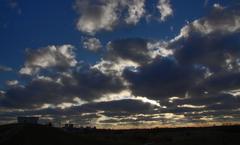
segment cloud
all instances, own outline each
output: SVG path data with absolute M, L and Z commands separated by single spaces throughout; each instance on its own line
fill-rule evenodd
M 238 81 L 237 80 L 240 66 L 239 59 L 239 25 L 239 10 L 235 7 L 221 9 L 214 7 L 212 12 L 206 17 L 196 20 L 182 28 L 180 35 L 168 42 L 165 49 L 161 50 L 171 50 L 170 55 L 160 55 L 151 59 L 142 56 L 149 56 L 147 55 L 137 55 L 140 59 L 133 59 L 125 54 L 122 56 L 127 56 L 136 62 L 148 62 L 146 63 L 139 63 L 140 65 L 136 69 L 126 68 L 123 72 L 123 77 L 129 84 L 130 90 L 137 96 L 144 96 L 153 99 L 159 99 L 160 102 L 174 96 L 185 98 L 183 97 L 196 97 L 213 96 L 221 94 L 224 91 L 229 91 L 239 89 Z M 144 49 L 142 50 L 148 52 Z
M 195 86 L 191 89 L 191 93 L 194 97 L 195 94 L 196 96 L 213 95 L 223 92 L 227 92 L 233 90 L 239 89 L 240 88 L 240 84 L 239 77 L 240 79 L 240 74 L 238 71 L 237 73 L 231 72 L 227 72 L 225 73 L 219 73 L 211 76 L 201 81 Z
M 48 76 L 40 76 L 34 77 L 31 81 L 27 82 L 25 86 L 20 86 L 16 85 L 7 89 L 4 98 L 0 99 L 0 103 L 2 107 L 19 108 L 40 108 L 46 104 L 51 104 L 55 106 L 60 105 L 63 103 L 73 103 L 77 104 L 76 98 L 86 101 L 91 101 L 95 99 L 100 98 L 104 95 L 110 93 L 117 93 L 121 91 L 125 88 L 120 78 L 111 75 L 107 75 L 96 69 L 87 67 L 83 67 L 75 70 L 71 73 L 65 74 L 67 73 L 61 73 L 57 72 Z
M 18 80 L 7 80 L 6 83 L 7 86 L 15 86 L 19 84 Z
M 110 41 L 107 46 L 107 50 L 105 54 L 101 60 L 91 67 L 96 68 L 104 73 L 109 74 L 113 74 L 121 77 L 122 73 L 123 73 L 124 69 L 129 68 L 133 70 L 136 70 L 136 68 L 142 65 L 150 63 L 156 58 L 167 57 L 173 55 L 173 51 L 169 49 L 166 49 L 166 42 L 162 41 L 156 41 L 140 38 L 124 38 L 126 39 L 121 39 Z
M 76 2 L 74 6 L 76 11 L 78 12 L 80 16 L 77 22 L 77 29 L 82 32 L 92 35 L 101 30 L 110 31 L 120 23 L 121 23 L 125 20 L 126 24 L 134 24 L 138 23 L 140 19 L 144 16 L 145 10 L 144 8 L 145 4 L 145 0 L 117 0 L 113 1 L 109 0 L 98 0 L 93 3 L 92 1 L 82 0 L 76 0 Z M 128 12 L 127 16 L 124 16 L 124 14 L 126 8 Z
M 113 113 L 120 113 L 124 114 L 125 113 L 132 114 L 136 114 L 150 112 L 156 107 L 154 106 L 149 103 L 143 102 L 139 100 L 125 99 L 121 99 L 123 100 L 116 100 L 103 102 L 99 102 L 87 103 L 79 106 L 75 106 L 64 109 L 64 110 L 60 108 L 55 108 L 39 109 L 34 111 L 30 110 L 25 112 L 19 112 L 21 113 L 35 115 L 68 115 L 87 114 L 91 114 L 101 112 L 109 115 L 113 115 Z
M 3 97 L 5 95 L 5 91 L 0 90 L 0 97 Z
M 19 73 L 25 75 L 32 75 L 36 74 L 42 69 L 47 69 L 54 68 L 60 70 L 65 70 L 71 67 L 72 67 L 76 66 L 77 62 L 75 58 L 75 54 L 73 50 L 74 47 L 71 45 L 66 45 L 56 46 L 52 45 L 54 46 L 49 46 L 35 50 L 27 50 L 27 56 L 26 61 L 23 68 L 20 69 Z
M 149 103 L 143 102 L 139 100 L 125 99 L 122 100 L 118 100 L 106 102 L 102 102 L 87 104 L 81 107 L 84 108 L 89 108 L 89 110 L 102 111 L 115 113 L 120 112 L 124 113 L 125 112 L 132 114 L 130 113 L 135 113 L 137 114 L 146 112 L 151 111 L 153 111 L 154 107 Z
M 109 74 L 105 74 L 103 73 L 97 69 L 93 68 L 89 68 L 89 69 L 80 70 L 76 73 L 73 74 L 73 79 L 71 80 L 63 80 L 64 82 L 62 83 L 66 84 L 69 84 L 67 90 L 71 92 L 74 92 L 80 96 L 81 96 L 82 99 L 87 100 L 91 100 L 102 97 L 104 94 L 113 93 L 118 93 L 122 91 L 125 87 L 123 83 L 120 78 L 114 75 Z M 77 81 L 76 84 L 72 84 L 74 81 L 75 80 Z
M 140 95 L 141 94 L 147 97 L 155 96 L 154 99 L 160 98 L 160 104 L 167 107 L 160 109 L 162 113 L 184 114 L 188 121 L 192 122 L 217 121 L 231 121 L 231 118 L 238 118 L 237 111 L 239 108 L 239 65 L 239 35 L 239 6 L 236 6 L 227 8 L 217 5 L 215 5 L 212 12 L 206 17 L 193 21 L 182 28 L 180 34 L 168 43 L 167 48 L 172 50 L 174 54 L 170 57 L 173 63 L 181 69 L 186 68 L 192 68 L 190 69 L 183 70 L 183 75 L 181 70 L 169 71 L 170 64 L 165 67 L 159 63 L 155 68 L 151 62 L 150 64 L 141 66 L 138 71 L 133 72 L 125 69 L 125 78 L 130 82 L 133 93 Z M 163 90 L 167 90 L 166 99 L 161 98 L 161 94 L 165 94 Z M 173 85 L 179 83 L 177 86 L 181 86 L 181 90 L 186 90 L 181 92 Z M 231 114 L 229 119 L 227 116 L 228 112 Z M 151 89 L 152 94 L 146 93 Z M 184 78 L 185 74 L 191 78 Z M 160 73 L 162 69 L 165 74 Z M 170 100 L 175 97 L 174 101 Z M 164 87 L 160 87 L 162 83 Z M 160 79 L 163 78 L 166 82 Z M 177 77 L 179 74 L 181 77 Z M 158 88 L 159 90 L 153 88 Z
M 184 97 L 189 88 L 193 85 L 199 80 L 203 78 L 204 71 L 200 69 L 192 67 L 184 66 L 179 65 L 176 61 L 171 59 L 172 58 L 163 58 L 161 59 L 157 59 L 151 63 L 142 66 L 137 69 L 137 71 L 132 71 L 128 69 L 125 70 L 123 74 L 124 78 L 130 83 L 130 87 L 133 92 L 134 95 L 139 96 L 143 96 L 154 99 L 163 99 L 168 98 L 173 96 L 177 96 Z M 173 91 L 170 90 L 175 90 Z
M 95 126 L 99 121 L 97 120 L 101 120 L 101 116 L 106 116 L 104 117 L 106 118 L 102 120 L 107 120 L 110 118 L 119 116 L 123 117 L 125 116 L 126 117 L 130 115 L 145 114 L 155 112 L 154 110 L 156 107 L 149 103 L 140 101 L 140 100 L 127 99 L 124 99 L 120 100 L 115 100 L 111 101 L 99 102 L 88 103 L 78 106 L 74 106 L 67 108 L 63 109 L 59 108 L 48 108 L 33 110 L 20 111 L 0 112 L 0 116 L 9 117 L 21 116 L 26 115 L 40 115 L 43 117 L 41 118 L 47 117 L 47 116 L 61 119 L 61 122 L 65 119 L 60 117 L 62 116 L 66 116 L 75 123 L 81 123 L 86 122 L 84 123 L 89 124 L 91 121 Z M 74 118 L 74 116 L 78 116 L 78 120 Z
M 76 9 L 80 14 L 80 17 L 77 23 L 77 26 L 78 30 L 91 34 L 95 34 L 97 31 L 102 30 L 112 30 L 112 29 L 117 22 L 118 18 L 117 13 L 118 5 L 118 1 L 99 1 L 97 5 L 97 3 L 92 3 L 91 1 L 83 0 L 77 0 L 75 5 Z
M 0 65 L 0 72 L 8 72 L 14 70 L 12 68 L 5 66 Z
M 148 53 L 147 43 L 148 41 L 144 39 L 138 38 L 133 38 L 131 39 L 122 39 L 110 42 L 109 41 L 108 48 L 108 59 L 117 61 L 119 59 L 129 60 L 137 63 L 142 64 L 148 62 L 151 58 L 151 57 Z
M 237 111 L 240 106 L 239 104 L 240 98 L 239 96 L 233 96 L 229 94 L 219 93 L 221 94 L 218 94 L 206 96 L 192 97 L 177 99 L 172 102 L 169 103 L 167 108 L 164 110 L 161 111 L 164 112 L 170 112 L 178 114 L 185 113 L 190 115 L 191 113 L 194 117 L 194 114 L 202 114 L 209 115 L 214 112 L 219 112 L 218 116 L 219 115 L 224 115 L 220 112 L 227 111 L 225 112 L 229 111 L 230 112 L 234 110 Z
M 100 48 L 102 48 L 102 45 L 99 39 L 95 38 L 89 38 L 85 39 L 83 43 L 83 47 L 91 51 L 95 52 L 99 51 Z
M 207 35 L 215 33 L 218 33 L 222 35 L 234 33 L 238 32 L 240 27 L 239 24 L 240 22 L 239 17 L 240 13 L 238 9 L 239 7 L 238 5 L 226 8 L 225 8 L 218 4 L 214 4 L 214 5 L 210 14 L 205 17 L 198 19 L 187 25 L 182 28 L 180 34 L 174 39 L 183 39 L 183 38 L 187 39 L 187 37 L 192 37 L 188 35 L 192 35 L 197 33 L 203 35 Z
M 129 1 L 125 1 L 125 2 L 128 7 L 128 15 L 125 19 L 125 22 L 128 24 L 137 24 L 144 15 L 145 13 L 145 0 L 127 0 Z
M 125 39 L 119 39 L 114 41 L 110 41 L 108 44 L 107 48 L 108 50 L 105 59 L 110 60 L 117 61 L 120 59 L 127 60 L 140 64 L 145 64 L 149 63 L 156 58 L 161 57 L 165 57 L 169 56 L 173 54 L 172 50 L 166 49 L 164 41 L 154 41 L 142 38 L 127 38 Z
M 5 96 L 4 98 L 0 100 L 0 103 L 2 107 L 15 108 L 30 108 L 39 107 L 39 108 L 45 103 L 59 103 L 63 101 L 70 101 L 65 97 L 67 96 L 62 96 L 63 91 L 62 89 L 63 87 L 58 83 L 50 80 L 46 80 L 38 79 L 39 80 L 34 80 L 29 83 L 25 86 L 16 86 L 12 87 L 7 90 L 6 91 Z
M 157 7 L 161 15 L 160 20 L 162 21 L 166 21 L 167 17 L 172 16 L 173 15 L 173 11 L 170 3 L 170 0 L 159 0 Z
M 186 65 L 191 66 L 202 68 L 206 70 L 204 78 L 190 89 L 193 94 L 202 95 L 207 92 L 211 94 L 216 93 L 227 90 L 235 89 L 239 87 L 237 80 L 232 78 L 237 78 L 240 69 L 239 56 L 240 52 L 238 48 L 240 48 L 239 39 L 240 34 L 239 32 L 240 28 L 239 25 L 240 17 L 240 13 L 237 6 L 233 7 L 221 9 L 214 7 L 212 12 L 207 16 L 203 18 L 196 20 L 182 28 L 180 35 L 175 38 L 170 42 L 168 47 L 174 50 L 174 56 L 179 64 L 186 66 Z

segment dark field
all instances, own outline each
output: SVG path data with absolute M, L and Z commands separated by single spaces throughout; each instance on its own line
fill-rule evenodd
M 67 132 L 61 129 L 57 128 L 50 127 L 38 125 L 27 125 L 14 124 L 8 125 L 0 126 L 0 145 L 240 145 L 240 126 L 226 126 L 216 127 L 194 128 L 175 128 L 158 129 L 124 130 L 82 130 L 79 132 Z

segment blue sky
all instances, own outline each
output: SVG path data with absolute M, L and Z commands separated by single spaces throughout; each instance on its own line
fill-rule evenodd
M 123 70 L 118 70 L 115 74 L 121 73 L 121 76 L 115 76 L 114 80 L 120 84 L 109 84 L 116 87 L 112 89 L 121 90 L 111 92 L 111 94 L 115 94 L 119 93 L 127 88 L 129 92 L 121 97 L 123 99 L 135 99 L 139 96 L 149 101 L 164 102 L 166 98 L 160 99 L 154 95 L 166 95 L 152 89 L 152 93 L 141 93 L 140 88 L 146 86 L 134 86 L 138 83 L 147 84 L 146 80 L 138 77 L 145 77 L 151 79 L 146 75 L 154 76 L 162 82 L 160 75 L 166 75 L 165 68 L 162 70 L 151 68 L 156 64 L 166 68 L 164 60 L 158 61 L 159 57 L 173 58 L 180 62 L 186 59 L 194 62 L 193 66 L 202 66 L 206 72 L 218 76 L 216 70 L 220 71 L 220 67 L 226 64 L 209 64 L 214 61 L 210 59 L 200 60 L 200 56 L 196 55 L 199 60 L 189 57 L 189 55 L 195 55 L 195 50 L 189 54 L 182 54 L 186 51 L 178 51 L 178 47 L 191 45 L 191 47 L 198 47 L 189 42 L 196 39 L 203 42 L 208 41 L 200 39 L 200 34 L 205 34 L 204 30 L 197 29 L 193 22 L 197 20 L 202 20 L 195 23 L 200 25 L 207 21 L 211 23 L 203 28 L 212 32 L 211 33 L 219 31 L 230 35 L 228 40 L 225 35 L 221 39 L 216 36 L 210 36 L 219 40 L 232 42 L 232 38 L 239 36 L 238 29 L 231 31 L 231 38 L 229 30 L 225 30 L 223 19 L 220 12 L 225 13 L 227 18 L 231 19 L 235 12 L 232 12 L 233 7 L 238 6 L 237 0 L 185 0 L 181 1 L 177 0 L 142 0 L 138 1 L 130 0 L 122 1 L 123 3 L 115 1 L 102 1 L 94 0 L 86 2 L 86 0 L 53 0 L 49 1 L 13 0 L 2 0 L 0 3 L 0 42 L 1 46 L 0 61 L 0 90 L 2 90 L 4 98 L 11 98 L 11 92 L 13 88 L 31 86 L 32 83 L 41 77 L 56 79 L 64 79 L 59 74 L 66 74 L 74 76 L 77 69 L 78 75 L 86 75 L 97 80 L 98 76 L 102 76 L 101 80 L 108 82 L 114 74 L 110 75 L 103 71 L 105 69 L 109 71 L 114 68 L 97 68 L 101 73 L 92 72 L 92 67 L 102 65 L 105 60 Z M 84 83 L 89 84 L 89 90 L 83 90 L 85 96 L 81 97 L 82 94 L 72 93 L 80 99 L 91 103 L 109 94 L 106 83 L 106 88 L 101 89 L 97 89 L 96 93 L 101 97 L 97 98 L 93 97 L 88 91 L 92 91 L 98 83 L 90 79 Z M 160 51 L 168 52 L 174 54 L 160 54 L 153 56 L 153 52 L 146 53 L 149 48 L 145 49 L 141 44 L 145 45 L 152 44 Z M 76 106 L 71 101 L 64 99 L 60 102 L 52 102 L 46 98 L 46 102 L 41 100 L 42 104 L 56 107 L 68 102 L 72 106 Z M 141 14 L 138 19 L 136 14 L 131 17 L 129 11 L 131 6 L 136 6 Z M 45 53 L 49 53 L 54 58 L 53 62 L 44 61 L 38 62 L 42 58 L 46 57 Z M 186 31 L 194 39 L 187 39 L 181 33 L 185 25 L 190 31 Z M 238 83 L 227 89 L 217 90 L 221 92 L 225 91 L 229 92 L 238 89 Z M 186 63 L 181 66 L 175 68 L 177 72 L 185 71 Z M 132 66 L 136 72 L 141 71 L 146 73 L 138 75 L 128 71 Z M 122 77 L 131 86 L 120 86 Z M 108 8 L 111 10 L 110 14 L 116 14 L 116 19 L 112 16 L 104 15 Z M 184 87 L 180 88 L 186 93 L 193 88 L 187 88 L 187 92 L 184 85 L 190 85 L 178 83 Z M 232 51 L 225 54 L 231 56 L 230 61 L 240 61 L 230 54 Z M 196 78 L 194 72 L 189 73 L 187 79 Z M 38 93 L 33 92 L 27 92 L 30 98 L 34 97 Z M 171 77 L 170 82 L 173 78 L 182 80 L 175 75 L 168 75 L 165 77 Z M 90 32 L 86 29 L 91 23 L 95 23 Z M 216 28 L 210 27 L 216 20 Z M 201 80 L 206 80 L 198 74 L 197 78 Z M 162 6 L 167 9 L 160 10 L 157 6 Z M 83 82 L 87 80 L 78 77 L 74 79 L 79 79 Z M 104 101 L 115 101 L 120 98 L 111 100 L 101 99 Z M 166 88 L 170 90 L 179 88 L 174 85 L 173 88 Z M 159 87 L 166 87 L 160 84 L 152 86 Z M 144 6 L 142 8 L 138 7 L 142 1 Z M 229 28 L 237 26 L 229 23 Z M 166 62 L 167 64 L 175 66 L 172 62 Z M 64 97 L 73 95 L 71 93 L 67 93 Z M 224 54 L 227 47 L 220 51 Z M 66 58 L 66 60 L 57 60 L 62 57 Z M 26 73 L 26 69 L 31 70 L 31 73 Z M 227 72 L 236 73 L 235 69 Z M 210 16 L 213 11 L 217 11 L 213 14 L 215 17 Z M 212 50 L 206 50 L 205 53 L 212 52 Z M 173 42 L 179 35 L 180 39 Z M 51 46 L 56 48 L 56 50 L 51 50 Z M 87 70 L 82 70 L 86 64 Z M 66 46 L 67 51 L 62 54 Z M 120 50 L 118 47 L 127 47 Z M 91 72 L 88 75 L 82 72 Z M 26 102 L 32 103 L 29 98 Z M 173 95 L 168 97 L 181 97 Z M 36 88 L 41 90 L 41 85 Z M 4 99 L 2 104 L 7 104 Z M 165 17 L 162 15 L 168 11 Z M 86 98 L 88 96 L 96 100 Z M 128 62 L 118 62 L 121 61 L 125 60 Z M 121 65 L 126 65 L 123 69 Z M 216 94 L 211 94 L 211 96 L 216 96 Z M 92 12 L 93 7 L 96 11 Z M 94 19 L 89 18 L 91 15 Z M 71 90 L 72 86 L 67 89 Z M 21 71 L 25 68 L 25 72 Z M 99 15 L 97 11 L 99 8 Z

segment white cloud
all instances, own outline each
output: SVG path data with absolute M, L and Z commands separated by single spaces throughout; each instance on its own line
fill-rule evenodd
M 173 15 L 173 10 L 170 3 L 170 0 L 159 0 L 159 2 L 157 6 L 157 8 L 158 8 L 161 15 L 160 19 L 161 21 L 165 21 L 167 18 L 168 17 Z
M 166 48 L 167 44 L 167 42 L 162 41 L 159 41 L 155 42 L 148 42 L 147 45 L 149 52 L 149 54 L 151 57 L 153 59 L 159 56 L 163 57 L 167 57 L 171 55 L 173 55 L 173 53 L 174 53 L 172 49 L 168 49 Z
M 216 9 L 223 10 L 224 8 L 224 7 L 217 3 L 216 3 L 212 6 Z
M 19 84 L 18 80 L 8 80 L 7 82 L 6 80 L 6 85 L 11 86 L 15 86 Z
M 95 3 L 91 1 L 85 0 L 76 0 L 75 7 L 76 11 L 78 12 L 80 16 L 77 22 L 77 29 L 82 32 L 92 35 L 95 35 L 95 33 L 102 30 L 109 31 L 113 30 L 118 24 L 123 22 L 124 20 L 126 24 L 137 24 L 142 17 L 144 16 L 145 12 L 144 5 L 145 7 L 145 0 L 100 0 L 94 1 Z M 125 14 L 125 10 L 127 10 L 127 13 L 125 17 Z
M 0 90 L 0 98 L 3 97 L 4 97 L 5 93 L 5 91 Z
M 145 103 L 148 103 L 155 106 L 161 107 L 160 103 L 158 101 L 149 99 L 145 97 L 139 96 L 134 96 L 130 90 L 124 90 L 119 93 L 114 93 L 106 94 L 102 97 L 99 99 L 94 100 L 93 102 L 107 102 L 126 99 L 138 100 Z
M 102 73 L 107 74 L 113 74 L 113 73 L 118 76 L 121 76 L 123 71 L 125 71 L 123 70 L 128 67 L 135 68 L 136 68 L 140 65 L 134 62 L 129 60 L 119 59 L 117 60 L 119 61 L 114 62 L 110 60 L 106 60 L 102 59 L 101 61 L 91 67 L 94 68 L 95 68 L 101 71 Z
M 102 45 L 99 39 L 95 38 L 89 38 L 85 39 L 83 43 L 83 47 L 91 51 L 95 52 L 99 50 L 101 47 L 102 49 Z
M 128 17 L 125 18 L 126 23 L 129 24 L 137 24 L 143 16 L 145 14 L 145 10 L 144 8 L 145 4 L 145 0 L 131 0 L 133 1 L 129 1 L 128 6 Z
M 38 73 L 41 69 L 50 68 L 54 68 L 61 69 L 61 70 L 76 66 L 77 62 L 75 58 L 75 55 L 73 51 L 73 46 L 71 45 L 67 45 L 57 46 L 51 45 L 53 46 L 48 46 L 44 48 L 42 48 L 35 50 L 31 50 L 27 51 L 27 59 L 25 63 L 23 68 L 21 68 L 19 72 L 20 74 L 31 75 Z
M 199 33 L 203 35 L 207 35 L 211 33 L 218 32 L 219 32 L 222 34 L 232 33 L 240 30 L 240 13 L 236 11 L 227 9 L 224 7 L 218 4 L 214 4 L 213 7 L 213 9 L 210 15 L 209 16 L 198 19 L 190 23 L 189 23 L 182 28 L 179 35 L 170 41 L 173 41 L 171 42 L 178 40 L 182 38 L 187 38 L 192 31 Z
M 80 13 L 80 17 L 77 23 L 77 29 L 80 31 L 93 35 L 98 31 L 101 30 L 112 30 L 112 29 L 117 22 L 118 18 L 117 13 L 118 1 L 111 1 L 105 0 L 101 1 L 100 0 L 98 4 L 94 4 L 87 0 L 77 0 L 75 6 L 78 12 Z

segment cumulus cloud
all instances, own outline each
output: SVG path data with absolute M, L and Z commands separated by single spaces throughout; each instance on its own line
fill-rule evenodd
M 239 55 L 239 27 L 239 11 L 237 7 L 224 8 L 219 6 L 214 6 L 213 11 L 207 16 L 186 25 L 181 31 L 180 35 L 169 42 L 168 48 L 172 49 L 174 52 L 173 56 L 175 61 L 183 68 L 182 66 L 187 67 L 192 67 L 205 73 L 204 77 L 199 75 L 194 76 L 190 86 L 186 87 L 186 93 L 182 99 L 180 94 L 175 94 L 167 93 L 170 95 L 179 96 L 177 97 L 170 97 L 168 101 L 161 99 L 161 105 L 167 106 L 167 108 L 160 111 L 163 112 L 181 114 L 185 113 L 185 118 L 191 122 L 227 121 L 234 120 L 230 118 L 238 118 L 239 98 Z M 132 81 L 132 87 L 137 86 L 133 78 L 129 80 Z M 169 87 L 173 89 L 165 89 L 175 91 L 174 87 Z M 231 114 L 229 118 L 227 117 L 228 113 Z M 192 72 L 186 71 L 191 74 L 194 74 Z M 182 82 L 177 79 L 176 82 Z M 140 75 L 143 71 L 139 71 Z M 139 81 L 139 77 L 135 80 Z M 169 86 L 167 82 L 165 86 Z M 182 83 L 178 85 L 182 87 Z M 197 76 L 199 79 L 195 80 Z M 153 84 L 160 84 L 157 82 Z M 155 77 L 159 78 L 160 76 Z
M 70 91 L 75 92 L 78 94 L 80 94 L 81 98 L 85 100 L 91 100 L 102 97 L 104 94 L 111 93 L 118 93 L 122 91 L 125 87 L 123 83 L 120 78 L 114 75 L 109 74 L 105 74 L 98 70 L 99 69 L 92 68 L 88 68 L 90 69 L 80 70 L 76 73 L 73 74 L 74 78 L 72 81 L 64 81 L 63 83 L 67 84 L 70 83 L 70 87 L 66 88 Z M 77 82 L 77 86 L 76 84 L 71 85 L 74 80 L 78 81 Z
M 39 108 L 45 104 L 51 104 L 56 106 L 62 103 L 78 103 L 77 98 L 86 101 L 91 101 L 95 99 L 100 98 L 105 94 L 112 93 L 117 93 L 124 89 L 124 86 L 119 77 L 104 74 L 100 71 L 94 68 L 84 67 L 79 70 L 75 70 L 69 74 L 65 74 L 57 73 L 53 76 L 49 76 L 45 77 L 43 76 L 39 76 L 33 79 L 24 86 L 16 86 L 12 87 L 7 90 L 4 98 L 0 99 L 0 103 L 2 107 L 19 108 Z
M 85 48 L 91 51 L 96 52 L 101 48 L 102 48 L 102 45 L 99 39 L 95 38 L 86 38 L 88 39 L 84 39 L 83 46 Z
M 113 41 L 108 44 L 108 55 L 109 59 L 113 60 L 124 59 L 130 60 L 137 63 L 141 64 L 145 63 L 149 61 L 151 57 L 150 56 L 148 53 L 147 42 L 147 40 L 139 38 L 133 38 L 131 39 L 124 39 Z
M 165 42 L 160 42 L 162 41 L 157 42 L 146 39 L 140 38 L 129 38 L 125 39 L 120 39 L 113 41 L 109 42 L 107 48 L 108 48 L 107 55 L 107 59 L 113 60 L 116 61 L 120 59 L 128 60 L 139 64 L 146 64 L 158 57 L 165 57 L 169 56 L 173 54 L 172 50 L 166 49 L 165 44 L 166 46 Z
M 132 114 L 133 113 L 142 113 L 150 111 L 153 111 L 154 107 L 154 106 L 149 103 L 143 102 L 139 100 L 125 99 L 121 100 L 117 100 L 105 102 L 101 102 L 95 103 L 87 104 L 84 106 L 81 107 L 85 108 L 89 108 L 90 112 L 91 110 L 93 111 L 95 110 L 108 112 L 115 113 L 120 112 L 124 113 L 125 112 Z
M 117 12 L 118 6 L 118 2 L 116 1 L 100 1 L 97 3 L 92 3 L 91 1 L 83 0 L 77 0 L 75 5 L 76 9 L 80 14 L 80 17 L 77 23 L 77 26 L 78 30 L 91 34 L 95 34 L 97 31 L 102 30 L 112 30 L 112 29 L 117 22 L 118 18 Z
M 206 35 L 214 33 L 224 34 L 223 35 L 228 33 L 229 34 L 239 32 L 240 25 L 239 24 L 240 22 L 239 17 L 240 13 L 237 9 L 239 8 L 239 6 L 235 6 L 227 8 L 225 8 L 218 4 L 215 4 L 211 12 L 208 16 L 198 19 L 187 25 L 182 28 L 180 33 L 179 36 L 174 39 L 186 38 L 190 35 L 197 33 L 202 35 Z
M 124 69 L 128 68 L 132 70 L 136 70 L 139 66 L 150 63 L 156 58 L 166 57 L 170 57 L 173 53 L 172 49 L 167 49 L 166 46 L 167 43 L 163 41 L 156 41 L 140 38 L 124 38 L 126 39 L 121 39 L 110 41 L 107 46 L 107 50 L 106 53 L 102 59 L 94 65 L 91 67 L 96 68 L 104 73 L 109 74 L 113 74 L 121 77 L 124 70 Z
M 192 95 L 197 96 L 202 96 L 206 95 L 208 96 L 230 91 L 233 90 L 239 89 L 240 87 L 240 82 L 239 80 L 240 74 L 238 71 L 237 73 L 231 72 L 228 72 L 224 73 L 218 73 L 207 78 L 198 83 L 198 84 L 191 89 L 191 91 Z
M 109 119 L 116 118 L 114 119 L 127 117 L 140 114 L 151 114 L 155 112 L 156 106 L 153 105 L 147 102 L 143 102 L 139 100 L 127 99 L 124 99 L 120 100 L 105 101 L 99 102 L 94 102 L 81 105 L 69 107 L 64 109 L 58 108 L 46 108 L 34 110 L 19 111 L 1 112 L 0 111 L 0 116 L 3 117 L 11 117 L 27 115 L 41 115 L 43 119 L 45 116 L 52 117 L 55 119 L 59 118 L 62 122 L 65 119 L 60 117 L 64 116 L 68 116 L 68 119 L 72 120 L 72 122 L 79 123 L 82 125 L 86 123 L 87 126 L 91 123 L 89 122 L 95 123 L 92 125 L 98 125 L 102 123 L 99 121 L 109 121 L 109 123 L 115 123 Z M 74 118 L 74 116 L 78 116 L 79 119 Z
M 54 46 L 49 46 L 35 50 L 27 50 L 27 56 L 26 61 L 23 68 L 20 69 L 19 73 L 25 75 L 32 75 L 36 74 L 42 69 L 51 68 L 55 68 L 60 70 L 64 70 L 70 68 L 68 67 L 72 67 L 76 66 L 77 62 L 75 58 L 75 54 L 73 50 L 74 47 L 71 45 L 66 45 L 56 46 L 52 45 Z
M 162 21 L 166 21 L 167 17 L 174 15 L 173 14 L 173 10 L 170 3 L 170 0 L 159 0 L 157 7 L 161 15 L 160 20 Z
M 232 79 L 238 76 L 239 70 L 239 56 L 240 52 L 238 48 L 240 47 L 238 38 L 240 37 L 239 29 L 240 14 L 237 6 L 234 7 L 226 8 L 218 8 L 214 7 L 212 12 L 207 16 L 203 18 L 196 20 L 182 28 L 180 35 L 171 41 L 168 47 L 174 49 L 174 56 L 178 62 L 182 65 L 186 65 L 198 67 L 207 70 L 205 79 L 203 79 L 195 86 L 193 86 L 192 92 L 194 92 L 193 97 L 196 91 L 198 96 L 200 91 L 202 96 L 204 93 L 209 93 L 212 95 L 222 91 L 234 89 L 239 88 L 237 79 Z M 227 86 L 223 86 L 224 83 Z
M 126 3 L 127 1 L 125 2 L 127 5 L 128 7 L 128 15 L 125 19 L 126 23 L 129 24 L 137 24 L 144 15 L 145 13 L 145 0 L 131 0 L 127 2 L 129 3 Z
M 102 30 L 109 31 L 110 31 L 120 23 L 122 23 L 123 19 L 125 20 L 126 24 L 134 24 L 138 23 L 140 19 L 144 16 L 145 10 L 144 8 L 145 4 L 145 0 L 117 0 L 113 1 L 109 0 L 98 0 L 97 2 L 93 3 L 92 1 L 82 0 L 76 0 L 75 6 L 74 6 L 76 10 L 79 14 L 80 16 L 77 22 L 77 29 L 88 34 L 94 35 L 97 32 Z M 128 15 L 126 16 L 122 16 L 126 8 L 128 11 Z
M 161 104 L 166 106 L 167 109 L 161 111 L 174 113 L 212 111 L 236 109 L 239 107 L 238 103 L 233 103 L 238 101 L 238 92 L 232 93 L 230 91 L 239 90 L 239 53 L 239 22 L 239 11 L 237 7 L 221 8 L 215 6 L 210 14 L 205 17 L 188 24 L 181 30 L 180 35 L 168 42 L 168 43 L 163 50 L 171 50 L 170 55 L 162 56 L 162 58 L 156 57 L 148 63 L 142 64 L 135 69 L 134 70 L 126 68 L 123 73 L 123 76 L 128 83 L 130 88 L 134 95 L 139 96 L 145 96 L 155 100 L 159 99 Z M 172 104 L 166 101 L 173 97 L 177 97 L 184 101 L 188 100 L 188 102 L 177 104 Z M 206 101 L 213 99 L 212 98 L 216 99 L 214 103 L 210 104 Z M 201 102 L 201 98 L 206 102 L 197 104 L 197 102 Z M 235 101 L 227 101 L 228 99 Z M 236 94 L 233 97 L 232 94 Z
M 167 97 L 177 96 L 184 97 L 188 89 L 203 77 L 204 71 L 200 69 L 192 67 L 184 66 L 179 65 L 176 61 L 168 58 L 164 58 L 162 59 L 157 59 L 153 62 L 149 64 L 142 66 L 137 69 L 137 71 L 133 71 L 126 69 L 123 75 L 124 75 L 125 79 L 130 83 L 130 87 L 134 94 L 134 95 L 141 96 L 145 96 L 149 98 L 158 99 L 163 99 Z M 173 90 L 175 91 L 170 91 Z
M 15 86 L 19 84 L 18 80 L 7 80 L 6 83 L 7 86 Z

